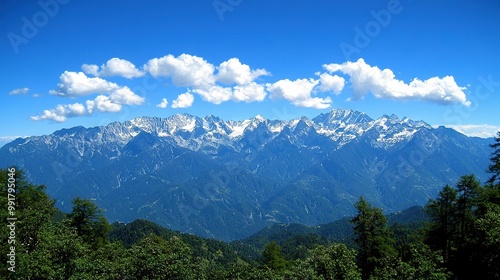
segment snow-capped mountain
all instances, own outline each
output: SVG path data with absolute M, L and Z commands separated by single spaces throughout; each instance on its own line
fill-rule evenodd
M 206 236 L 229 240 L 249 234 L 273 222 L 298 222 L 308 224 L 328 222 L 353 212 L 352 204 L 362 195 L 389 212 L 424 203 L 446 184 L 452 184 L 460 175 L 474 173 L 484 180 L 488 163 L 490 139 L 470 138 L 445 127 L 433 128 L 425 122 L 385 115 L 375 120 L 363 113 L 350 110 L 336 109 L 311 119 L 304 117 L 292 120 L 270 120 L 259 116 L 241 121 L 223 120 L 215 116 L 198 117 L 185 114 L 165 118 L 143 117 L 92 128 L 76 127 L 57 131 L 49 135 L 20 138 L 0 148 L 0 167 L 18 165 L 34 183 L 45 184 L 49 193 L 56 198 L 60 207 L 68 211 L 72 199 L 77 196 L 95 199 L 111 220 L 129 221 L 136 218 L 146 218 L 171 228 Z

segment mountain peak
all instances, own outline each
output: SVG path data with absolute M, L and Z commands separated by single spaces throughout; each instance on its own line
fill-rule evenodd
M 344 127 L 350 124 L 358 124 L 367 123 L 373 121 L 369 116 L 362 112 L 352 110 L 348 109 L 338 109 L 334 109 L 327 113 L 321 114 L 313 119 L 313 123 L 314 122 L 321 127 L 325 127 L 335 129 L 340 127 Z
M 257 115 L 252 119 L 260 121 L 264 121 L 267 119 L 263 117 L 259 114 Z

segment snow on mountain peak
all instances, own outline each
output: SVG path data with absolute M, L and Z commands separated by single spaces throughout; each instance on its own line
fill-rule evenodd
M 138 117 L 129 121 L 111 123 L 105 126 L 88 129 L 84 128 L 74 128 L 59 131 L 43 139 L 52 142 L 69 138 L 72 142 L 87 141 L 91 146 L 111 144 L 116 150 L 125 145 L 142 132 L 146 132 L 172 144 L 195 151 L 201 150 L 211 154 L 217 153 L 218 148 L 222 146 L 237 151 L 254 140 L 257 134 L 261 143 L 267 143 L 282 133 L 285 127 L 289 133 L 294 133 L 297 138 L 305 136 L 312 137 L 317 134 L 328 137 L 339 148 L 359 137 L 363 136 L 369 132 L 373 145 L 387 147 L 399 142 L 411 139 L 416 132 L 423 128 L 432 128 L 423 121 L 414 121 L 406 117 L 401 120 L 395 115 L 385 115 L 376 120 L 372 119 L 364 113 L 351 110 L 335 109 L 311 119 L 304 117 L 289 121 L 281 120 L 269 120 L 259 115 L 252 118 L 240 121 L 226 121 L 212 115 L 201 118 L 187 114 L 176 114 L 166 118 L 152 117 Z

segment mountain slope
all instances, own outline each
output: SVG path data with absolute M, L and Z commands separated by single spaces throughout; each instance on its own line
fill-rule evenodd
M 470 138 L 453 130 L 442 127 L 433 128 L 424 122 L 384 115 L 374 120 L 362 112 L 337 109 L 310 119 L 304 117 L 290 121 L 268 120 L 260 116 L 241 121 L 226 121 L 214 116 L 202 118 L 185 114 L 165 118 L 143 117 L 92 128 L 76 127 L 57 131 L 52 134 L 18 139 L 0 148 L 0 167 L 15 165 L 25 170 L 27 177 L 36 184 L 45 184 L 50 195 L 57 199 L 58 207 L 67 211 L 71 200 L 77 196 L 92 199 L 106 211 L 106 216 L 112 221 L 128 222 L 142 217 L 173 229 L 219 239 L 232 240 L 247 236 L 276 222 L 312 225 L 325 223 L 354 214 L 354 204 L 362 194 L 373 204 L 387 212 L 424 204 L 446 184 L 453 184 L 461 175 L 474 173 L 483 181 L 486 177 L 491 139 Z

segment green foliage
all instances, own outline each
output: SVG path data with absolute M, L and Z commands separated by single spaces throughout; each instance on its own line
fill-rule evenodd
M 355 240 L 359 247 L 358 258 L 358 262 L 364 279 L 368 279 L 374 272 L 378 268 L 382 265 L 381 261 L 385 258 L 391 258 L 397 254 L 393 246 L 394 240 L 390 231 L 387 225 L 387 219 L 382 213 L 381 209 L 372 207 L 362 196 L 355 206 L 358 211 L 357 216 L 351 221 L 354 225 L 354 231 L 357 236 Z
M 431 218 L 431 223 L 429 224 L 427 236 L 427 242 L 435 249 L 441 251 L 445 263 L 449 262 L 450 257 L 456 249 L 455 243 L 457 228 L 457 191 L 447 184 L 439 194 L 437 200 L 430 200 L 426 207 L 426 210 Z
M 277 272 L 284 272 L 284 271 L 286 267 L 286 261 L 281 251 L 281 247 L 274 241 L 273 241 L 266 245 L 262 254 L 262 260 L 263 266 Z
M 111 229 L 109 224 L 102 214 L 102 210 L 89 200 L 85 199 L 77 198 L 73 200 L 73 210 L 68 216 L 71 226 L 76 228 L 77 233 L 86 243 L 91 245 L 94 249 L 102 246 L 108 242 L 108 234 Z
M 438 198 L 429 202 L 426 208 L 431 218 L 431 222 L 428 227 L 426 241 L 432 249 L 440 251 L 446 267 L 453 272 L 455 277 L 469 279 L 496 279 L 500 274 L 496 264 L 500 261 L 500 245 L 498 232 L 500 207 L 492 198 L 492 187 L 482 187 L 473 175 L 465 175 L 460 178 L 455 188 L 447 186 L 440 192 Z M 469 269 L 474 267 L 482 269 Z
M 195 279 L 200 276 L 198 266 L 193 258 L 191 250 L 188 245 L 183 242 L 177 237 L 173 237 L 167 241 L 155 235 L 150 235 L 139 242 L 130 248 L 129 252 L 133 257 L 131 261 L 130 275 L 137 279 L 176 279 L 180 280 Z
M 423 239 L 419 236 L 422 232 L 422 221 L 428 218 L 417 207 L 398 216 L 390 215 L 393 225 L 388 228 L 388 220 L 381 210 L 372 206 L 362 197 L 355 205 L 359 213 L 352 221 L 351 231 L 355 233 L 357 248 L 353 249 L 326 237 L 348 232 L 344 221 L 313 227 L 294 225 L 280 225 L 249 239 L 257 242 L 268 241 L 261 250 L 260 263 L 252 261 L 252 253 L 260 249 L 251 243 L 235 242 L 231 244 L 168 230 L 146 220 L 137 220 L 128 224 L 113 223 L 112 232 L 100 209 L 89 200 L 75 198 L 72 212 L 66 215 L 54 208 L 54 202 L 45 192 L 45 187 L 32 185 L 24 180 L 21 172 L 17 172 L 16 210 L 16 274 L 9 274 L 5 267 L 0 273 L 1 279 L 260 279 L 308 279 L 312 280 L 337 279 L 421 279 L 442 280 L 457 277 L 464 279 L 500 279 L 500 205 L 496 186 L 489 184 L 483 188 L 472 174 L 460 178 L 455 187 L 445 186 L 436 199 L 429 202 L 425 209 L 430 220 Z M 8 178 L 6 170 L 0 170 L 1 203 L 7 206 L 6 185 Z M 8 253 L 8 228 L 2 226 L 0 249 Z M 1 218 L 6 220 L 9 214 L 4 206 L 0 211 Z
M 140 219 L 127 224 L 117 223 L 112 224 L 112 229 L 109 235 L 111 241 L 124 243 L 125 247 L 129 248 L 143 239 L 153 234 L 167 240 L 175 236 L 179 238 L 191 247 L 193 254 L 196 258 L 202 258 L 207 260 L 217 266 L 221 265 L 226 266 L 230 263 L 236 262 L 240 257 L 244 258 L 240 254 L 236 253 L 236 249 L 224 242 L 216 240 L 203 238 L 189 234 L 184 234 L 164 228 L 152 222 Z
M 493 150 L 492 155 L 490 159 L 491 162 L 487 171 L 493 175 L 489 179 L 488 183 L 492 185 L 500 185 L 500 131 L 498 131 L 496 136 L 495 139 L 495 143 L 491 144 L 490 146 Z
M 70 279 L 77 271 L 77 263 L 79 259 L 84 257 L 89 253 L 89 249 L 84 243 L 81 237 L 70 227 L 64 223 L 59 224 L 47 223 L 40 230 L 38 234 L 39 243 L 34 251 L 28 253 L 23 256 L 23 264 L 20 270 L 22 275 L 27 279 Z
M 361 279 L 361 274 L 356 264 L 356 254 L 354 250 L 348 249 L 346 245 L 342 244 L 334 244 L 328 247 L 318 246 L 310 252 L 310 257 L 307 258 L 305 262 L 307 267 L 311 267 L 315 274 L 321 277 L 321 279 L 327 279 L 332 280 L 336 279 L 340 280 L 342 279 L 346 280 L 351 279 Z

